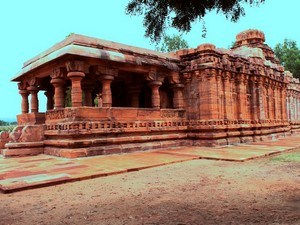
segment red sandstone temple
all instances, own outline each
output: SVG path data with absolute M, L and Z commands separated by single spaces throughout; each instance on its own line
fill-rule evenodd
M 216 48 L 213 44 L 203 44 L 194 49 L 183 49 L 176 52 L 163 53 L 74 34 L 32 59 L 24 63 L 23 69 L 12 81 L 17 82 L 22 101 L 22 114 L 17 116 L 18 125 L 10 135 L 9 140 L 2 152 L 6 157 L 38 154 L 42 153 L 64 157 L 78 157 L 182 146 L 205 146 L 226 145 L 253 142 L 289 135 L 300 130 L 300 87 L 299 80 L 295 78 L 280 65 L 271 48 L 264 43 L 266 36 L 259 30 L 248 30 L 237 35 L 235 46 L 229 50 Z M 38 92 L 44 92 L 47 103 L 47 112 L 39 112 Z

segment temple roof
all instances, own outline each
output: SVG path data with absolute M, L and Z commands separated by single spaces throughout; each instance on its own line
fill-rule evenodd
M 126 63 L 138 65 L 147 65 L 164 66 L 171 70 L 178 70 L 177 62 L 179 62 L 179 57 L 173 54 L 165 53 L 147 49 L 104 40 L 76 34 L 71 34 L 62 41 L 56 44 L 52 47 L 24 63 L 22 69 L 11 81 L 20 81 L 21 77 L 31 72 L 35 69 L 44 65 L 45 64 L 65 55 L 73 55 L 119 62 L 122 63 Z

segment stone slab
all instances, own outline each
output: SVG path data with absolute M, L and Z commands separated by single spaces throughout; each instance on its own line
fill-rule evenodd
M 136 171 L 143 169 L 190 160 L 201 159 L 223 160 L 239 162 L 278 153 L 296 148 L 300 148 L 300 138 L 296 136 L 292 136 L 281 140 L 232 146 L 216 147 L 188 147 L 168 148 L 161 150 L 142 152 L 143 151 L 126 154 L 119 154 L 70 159 L 46 155 L 29 156 L 18 158 L 4 158 L 0 156 L 0 191 L 7 193 L 19 191 L 28 189 L 48 186 L 105 176 L 122 173 Z

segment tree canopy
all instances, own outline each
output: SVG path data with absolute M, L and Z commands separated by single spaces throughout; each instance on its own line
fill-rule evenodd
M 168 52 L 175 51 L 181 49 L 187 48 L 189 47 L 187 41 L 183 39 L 181 35 L 173 35 L 172 37 L 168 35 L 165 35 L 163 38 L 163 40 L 161 46 L 156 49 L 163 52 Z
M 280 62 L 285 68 L 285 70 L 288 70 L 293 73 L 293 77 L 300 78 L 300 50 L 297 46 L 297 45 L 296 41 L 287 39 L 285 39 L 283 43 L 279 43 L 276 45 L 274 50 L 275 54 L 280 61 Z
M 146 29 L 145 34 L 146 37 L 150 37 L 152 41 L 158 42 L 164 34 L 165 28 L 172 27 L 182 32 L 188 32 L 191 28 L 191 23 L 197 20 L 203 20 L 203 17 L 210 11 L 214 10 L 225 15 L 227 19 L 236 22 L 240 17 L 245 15 L 243 4 L 258 5 L 266 0 L 131 0 L 126 7 L 126 13 L 130 15 L 144 15 L 144 19 L 143 24 Z M 205 35 L 205 26 L 203 26 L 203 32 Z

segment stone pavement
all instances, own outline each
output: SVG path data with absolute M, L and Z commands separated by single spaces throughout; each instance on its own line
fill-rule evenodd
M 141 170 L 142 169 L 190 160 L 199 159 L 207 159 L 222 160 L 242 162 L 247 160 L 278 153 L 300 147 L 300 136 L 294 136 L 276 141 L 270 141 L 233 146 L 213 147 L 184 147 L 161 150 L 138 152 L 127 154 L 110 155 L 71 159 L 61 158 L 45 155 L 32 156 L 16 158 L 4 158 L 0 156 L 0 191 L 7 193 L 28 189 L 54 185 L 69 182 L 128 172 Z

